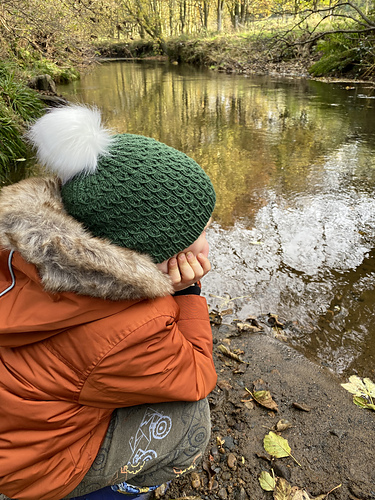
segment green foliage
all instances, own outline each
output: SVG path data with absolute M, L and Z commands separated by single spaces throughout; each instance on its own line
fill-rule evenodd
M 327 75 L 335 73 L 344 73 L 349 71 L 353 71 L 358 74 L 364 71 L 366 67 L 374 64 L 374 57 L 371 48 L 372 42 L 370 39 L 354 33 L 349 34 L 341 33 L 335 33 L 318 42 L 317 46 L 317 50 L 323 54 L 320 60 L 313 64 L 309 71 L 314 76 L 318 76 Z
M 9 66 L 2 63 L 0 66 L 0 181 L 4 184 L 4 179 L 8 177 L 11 172 L 17 170 L 17 162 L 24 161 L 28 149 L 22 139 L 22 135 L 24 131 L 26 122 L 31 119 L 41 115 L 43 105 L 37 94 L 16 78 L 14 72 L 9 70 Z

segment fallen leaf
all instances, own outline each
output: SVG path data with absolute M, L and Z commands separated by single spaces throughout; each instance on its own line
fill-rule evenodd
M 265 436 L 263 442 L 265 451 L 271 455 L 277 458 L 283 458 L 289 456 L 299 465 L 298 461 L 295 459 L 291 453 L 291 449 L 287 440 L 281 436 L 278 435 L 271 430 L 268 435 Z
M 291 500 L 290 496 L 291 494 L 291 487 L 289 483 L 283 478 L 277 478 L 276 485 L 273 495 L 274 500 Z
M 274 491 L 276 484 L 274 477 L 273 477 L 268 473 L 270 472 L 262 471 L 259 477 L 259 480 L 261 488 L 266 491 Z
M 200 488 L 201 484 L 201 480 L 199 475 L 197 472 L 193 472 L 191 475 L 191 485 L 193 489 L 197 489 Z
M 203 461 L 202 466 L 203 469 L 207 472 L 208 476 L 208 488 L 210 491 L 214 488 L 214 484 L 216 472 L 212 469 L 211 463 L 208 461 Z
M 241 363 L 244 363 L 249 364 L 243 360 L 236 354 L 231 351 L 225 346 L 222 344 L 221 343 L 218 347 L 218 350 L 223 354 L 228 357 Z
M 228 391 L 232 389 L 233 389 L 233 387 L 228 381 L 223 379 L 224 380 L 218 380 L 217 382 L 217 386 L 221 389 L 227 389 Z
M 221 325 L 222 323 L 222 316 L 218 311 L 214 310 L 209 313 L 210 323 L 216 325 Z
M 253 393 L 250 391 L 245 387 L 245 389 L 252 397 L 257 403 L 265 407 L 274 411 L 278 411 L 278 407 L 277 403 L 273 400 L 271 395 L 269 391 L 265 390 L 255 391 Z
M 306 491 L 299 488 L 295 486 L 296 487 L 292 487 L 291 491 L 290 500 L 313 500 L 308 494 Z
M 358 406 L 363 408 L 375 410 L 375 405 L 373 404 L 368 403 L 366 399 L 364 397 L 358 396 L 353 396 L 353 402 Z
M 344 389 L 353 394 L 353 401 L 357 406 L 375 411 L 375 407 L 373 398 L 375 398 L 375 384 L 369 378 L 364 378 L 363 381 L 357 375 L 353 375 L 349 377 L 349 383 L 341 384 Z
M 278 411 L 278 407 L 277 403 L 273 400 L 271 395 L 269 391 L 264 390 L 262 391 L 255 391 L 252 395 L 255 401 L 259 404 L 269 409 L 276 411 Z
M 249 332 L 256 333 L 262 331 L 262 329 L 257 326 L 251 324 L 246 322 L 238 322 L 236 326 L 238 331 L 241 332 Z
M 264 437 L 264 448 L 266 452 L 273 456 L 277 458 L 281 458 L 286 457 L 291 455 L 291 449 L 289 445 L 287 440 L 271 431 L 270 430 L 269 434 Z
M 289 421 L 285 419 L 280 419 L 275 426 L 275 430 L 278 432 L 282 432 L 290 428 L 292 425 Z

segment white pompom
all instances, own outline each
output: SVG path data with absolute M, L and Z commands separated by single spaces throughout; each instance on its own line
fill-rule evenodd
M 52 109 L 32 125 L 26 136 L 36 149 L 39 162 L 48 170 L 54 173 L 64 182 L 70 179 L 78 173 L 92 173 L 97 169 L 98 156 L 107 154 L 114 137 L 108 129 L 104 128 L 101 122 L 101 115 L 99 109 L 76 105 L 70 105 Z

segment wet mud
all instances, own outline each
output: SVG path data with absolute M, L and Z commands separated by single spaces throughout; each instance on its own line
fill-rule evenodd
M 214 358 L 218 376 L 217 386 L 209 396 L 212 418 L 212 428 L 211 439 L 202 463 L 194 472 L 177 479 L 164 497 L 168 499 L 212 499 L 255 500 L 272 499 L 274 492 L 262 490 L 259 480 L 260 474 L 265 470 L 301 492 L 299 498 L 310 499 L 329 494 L 321 498 L 350 500 L 375 498 L 374 444 L 375 440 L 375 412 L 354 406 L 351 395 L 340 386 L 343 381 L 325 368 L 312 363 L 283 342 L 263 334 L 243 333 L 239 335 L 234 326 L 213 326 L 214 346 Z M 274 459 L 264 449 L 264 437 L 271 431 L 275 431 L 280 420 L 287 420 L 288 428 L 280 433 L 290 446 L 292 454 L 300 465 L 292 457 Z M 271 410 L 254 402 L 249 392 L 261 389 L 268 390 L 277 406 L 277 410 Z M 239 356 L 245 362 L 240 362 L 223 354 L 222 345 Z M 293 496 L 283 496 L 286 500 Z

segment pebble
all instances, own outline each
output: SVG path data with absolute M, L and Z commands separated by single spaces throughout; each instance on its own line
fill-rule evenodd
M 236 446 L 234 440 L 232 436 L 229 435 L 224 438 L 224 445 L 227 449 L 231 450 L 235 448 Z
M 231 480 L 231 476 L 232 477 L 230 472 L 226 471 L 221 474 L 221 478 L 223 481 L 227 481 Z
M 247 500 L 248 498 L 247 494 L 244 488 L 242 487 L 236 492 L 235 499 L 236 500 Z
M 224 488 L 222 488 L 218 491 L 217 496 L 222 500 L 226 500 L 228 497 L 227 490 Z
M 233 453 L 229 453 L 227 459 L 227 463 L 229 468 L 234 469 L 236 466 L 237 460 L 234 454 Z
M 212 456 L 214 457 L 214 458 L 218 456 L 219 452 L 219 450 L 217 446 L 213 446 L 210 451 Z

